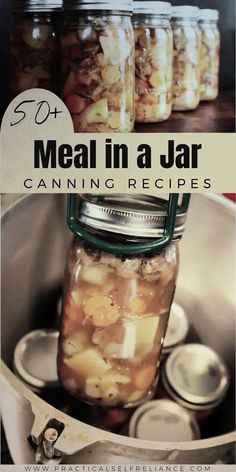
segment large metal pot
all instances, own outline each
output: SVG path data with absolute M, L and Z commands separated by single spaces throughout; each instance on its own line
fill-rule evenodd
M 179 443 L 171 443 L 143 441 L 114 434 L 92 427 L 73 418 L 54 408 L 24 386 L 11 371 L 13 351 L 17 342 L 24 334 L 33 329 L 48 326 L 53 322 L 53 308 L 61 285 L 66 253 L 70 236 L 65 224 L 65 200 L 63 196 L 49 195 L 33 195 L 24 198 L 8 210 L 2 218 L 2 355 L 3 360 L 2 371 L 3 390 L 2 415 L 6 436 L 12 457 L 16 464 L 33 463 L 35 459 L 34 451 L 27 439 L 30 435 L 36 443 L 40 444 L 42 433 L 49 421 L 53 419 L 63 424 L 64 428 L 55 446 L 55 450 L 65 453 L 64 463 L 111 463 L 115 464 L 144 463 L 213 463 L 217 461 L 232 462 L 235 441 L 234 424 L 234 388 L 233 383 L 219 411 L 208 438 L 191 442 Z M 181 266 L 176 296 L 176 300 L 187 310 L 194 333 L 194 340 L 200 340 L 215 349 L 223 358 L 227 364 L 231 373 L 231 379 L 234 379 L 234 352 L 235 295 L 236 277 L 234 264 L 235 246 L 235 225 L 234 206 L 221 197 L 194 195 L 191 202 L 186 233 L 181 244 Z

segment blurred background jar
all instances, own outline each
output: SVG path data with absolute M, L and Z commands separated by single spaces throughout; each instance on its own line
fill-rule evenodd
M 223 400 L 228 389 L 230 380 L 228 370 L 223 361 L 217 353 L 207 346 L 200 344 L 186 344 L 175 348 L 168 358 L 161 371 L 161 380 L 158 385 L 156 393 L 156 398 L 161 398 L 173 400 L 179 404 L 192 412 L 198 421 L 203 421 L 214 413 L 216 409 Z
M 216 99 L 219 93 L 219 80 L 220 58 L 220 32 L 218 27 L 219 13 L 217 10 L 203 9 L 199 13 L 199 22 L 201 34 L 201 43 L 200 66 L 200 84 L 201 100 L 212 100 Z
M 170 117 L 172 109 L 172 90 L 173 68 L 173 37 L 170 24 L 171 4 L 166 2 L 152 1 L 134 1 L 134 12 L 133 21 L 135 40 L 135 120 L 138 122 L 161 122 L 166 120 Z
M 62 67 L 63 80 L 62 97 L 72 116 L 75 132 L 131 132 L 134 124 L 134 45 L 133 30 L 131 20 L 132 4 L 131 0 L 123 0 L 115 6 L 113 1 L 93 0 L 89 1 L 77 0 L 64 0 L 64 19 L 61 37 Z
M 180 111 L 194 110 L 198 107 L 200 100 L 200 30 L 198 24 L 198 17 L 199 9 L 196 7 L 186 6 L 172 7 L 172 23 L 174 46 L 173 73 L 173 110 Z
M 58 39 L 59 20 L 62 0 L 13 0 L 13 14 L 14 18 L 10 40 L 10 91 L 11 99 L 23 91 L 34 88 L 45 88 L 57 94 L 59 90 L 58 75 L 59 58 Z
M 75 234 L 68 260 L 64 286 L 63 308 L 58 363 L 59 378 L 67 391 L 73 396 L 90 404 L 127 408 L 141 404 L 150 399 L 154 393 L 158 377 L 161 352 L 177 278 L 179 258 L 178 242 L 184 231 L 187 209 L 189 200 L 177 207 L 178 196 L 172 194 L 169 205 L 165 200 L 144 196 L 113 195 L 104 197 L 92 196 L 70 197 L 73 203 L 69 205 L 69 226 Z M 162 235 L 167 221 L 165 236 Z M 171 234 L 169 224 L 171 218 Z

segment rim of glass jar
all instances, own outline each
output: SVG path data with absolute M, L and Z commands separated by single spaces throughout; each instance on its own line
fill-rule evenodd
M 220 404 L 224 397 L 219 397 L 217 400 L 202 404 L 194 403 L 189 401 L 178 394 L 169 382 L 166 375 L 165 369 L 162 369 L 161 374 L 161 380 L 164 387 L 166 391 L 171 397 L 172 399 L 182 406 L 193 411 L 205 411 L 211 408 L 217 407 Z
M 185 24 L 189 26 L 190 25 L 195 26 L 193 27 L 197 27 L 199 26 L 199 22 L 198 18 L 177 18 L 171 17 L 170 21 L 173 26 L 178 25 L 185 25 Z
M 111 12 L 112 11 L 117 12 L 118 15 L 124 12 L 128 14 L 128 13 L 133 14 L 133 6 L 131 0 L 120 0 L 119 4 L 115 7 L 112 0 L 108 1 L 109 0 L 63 0 L 63 12 L 74 11 L 87 12 L 89 11 L 94 13 L 95 12 L 103 11 L 107 12 L 107 11 Z
M 171 3 L 167 2 L 159 1 L 151 0 L 153 1 L 147 0 L 149 1 L 133 1 L 133 10 L 134 14 L 139 14 L 146 15 L 144 14 L 163 15 L 171 15 Z
M 199 12 L 199 21 L 214 21 L 218 22 L 219 20 L 219 11 L 215 9 L 200 9 Z
M 210 19 L 205 19 L 203 20 L 199 19 L 199 23 L 200 25 L 203 24 L 211 24 L 219 26 L 218 25 L 218 20 Z
M 173 19 L 184 19 L 182 20 L 189 19 L 193 19 L 197 21 L 198 21 L 199 17 L 199 8 L 197 7 L 192 6 L 188 5 L 184 5 L 180 6 L 172 7 L 171 14 L 171 15 Z
M 182 218 L 186 219 L 190 198 L 190 194 L 183 194 L 181 205 L 178 205 L 179 194 L 170 194 L 164 215 L 158 215 L 157 219 L 159 231 L 162 230 L 160 235 L 155 228 L 155 233 L 149 235 L 146 233 L 138 236 L 146 240 L 143 242 L 113 243 L 108 238 L 104 239 L 91 232 L 91 228 L 97 229 L 101 229 L 101 225 L 103 220 L 99 220 L 99 226 L 89 225 L 87 220 L 91 217 L 91 211 L 89 206 L 89 217 L 82 220 L 78 217 L 78 198 L 77 194 L 70 194 L 68 197 L 67 220 L 68 226 L 74 235 L 100 250 L 118 255 L 131 256 L 139 254 L 151 254 L 158 253 L 172 242 L 175 237 L 182 236 L 185 226 L 185 220 L 183 223 Z M 137 237 L 138 229 L 136 225 L 132 228 L 135 233 L 124 234 L 124 232 L 119 233 L 118 229 L 113 226 L 112 233 L 124 235 L 131 238 L 135 235 Z M 118 214 L 126 218 L 134 215 L 134 210 L 121 210 L 118 208 Z M 105 209 L 106 216 L 114 216 L 113 210 Z M 179 225 L 176 232 L 176 223 L 178 217 Z M 126 227 L 125 221 L 123 221 L 122 228 Z M 149 221 L 151 215 L 147 215 Z M 100 207 L 97 205 L 99 213 Z M 107 229 L 112 227 L 110 224 Z M 163 224 L 160 229 L 160 223 Z M 143 218 L 146 219 L 146 214 Z
M 132 16 L 132 21 L 135 22 L 137 21 L 139 23 L 145 22 L 145 20 L 165 20 L 170 22 L 171 16 L 172 15 L 164 14 L 158 14 L 146 13 L 142 13 L 134 12 Z M 139 20 L 143 19 L 142 20 L 142 21 Z
M 175 348 L 170 355 L 167 360 L 161 373 L 163 384 L 169 394 L 174 398 L 181 402 L 181 404 L 190 405 L 193 409 L 202 410 L 218 405 L 224 397 L 228 389 L 229 383 L 229 373 L 226 366 L 218 354 L 204 344 L 190 343 Z M 176 379 L 174 376 L 174 371 L 178 372 L 177 367 L 176 359 L 179 359 L 179 355 L 184 353 L 187 360 L 188 352 L 189 350 L 200 356 L 210 355 L 208 366 L 212 364 L 212 356 L 213 354 L 215 364 L 217 362 L 218 371 L 220 376 L 220 383 L 215 390 L 215 394 L 210 391 L 206 394 L 195 393 L 194 388 L 192 392 L 188 390 L 176 383 Z M 179 360 L 178 363 L 182 365 L 182 370 L 184 370 L 183 360 Z
M 14 0 L 13 3 L 13 13 L 43 13 L 58 12 L 62 11 L 62 0 Z

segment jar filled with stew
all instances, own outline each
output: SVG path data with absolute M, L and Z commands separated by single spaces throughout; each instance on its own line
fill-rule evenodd
M 135 40 L 135 120 L 138 122 L 161 122 L 168 119 L 172 110 L 173 49 L 173 37 L 170 24 L 171 4 L 166 2 L 152 1 L 143 2 L 139 1 L 134 1 L 134 12 L 133 21 Z
M 198 421 L 203 421 L 214 413 L 216 409 L 223 400 L 227 392 L 229 385 L 229 375 L 228 370 L 224 362 L 217 353 L 207 346 L 200 344 L 185 344 L 187 345 L 177 347 L 170 355 L 167 360 L 162 369 L 161 378 L 156 394 L 157 398 L 165 398 L 173 400 L 179 404 L 192 412 Z
M 198 7 L 182 6 L 172 8 L 172 23 L 174 47 L 173 70 L 173 109 L 179 111 L 192 110 L 196 109 L 200 101 L 200 30 L 198 24 L 198 15 L 199 11 Z
M 168 204 L 165 200 L 141 195 L 84 196 L 78 197 L 74 195 L 70 197 L 68 215 L 69 226 L 75 235 L 70 249 L 65 278 L 61 331 L 59 345 L 58 368 L 60 381 L 68 392 L 77 398 L 91 404 L 121 408 L 139 405 L 152 397 L 157 383 L 162 346 L 175 289 L 179 260 L 178 242 L 182 235 L 184 229 L 189 196 L 185 196 L 181 206 L 177 206 L 179 195 L 172 194 Z
M 29 89 L 36 88 L 45 88 L 55 93 L 59 92 L 58 76 L 59 56 L 58 39 L 58 34 L 60 15 L 62 0 L 15 0 L 13 3 L 13 24 L 10 39 L 10 94 L 12 99 L 20 93 Z
M 62 69 L 63 78 L 62 97 L 72 116 L 75 132 L 131 132 L 134 124 L 134 46 L 133 31 L 131 22 L 132 2 L 128 0 L 123 0 L 115 6 L 113 1 L 93 0 L 89 1 L 79 0 L 64 0 L 64 21 L 61 35 Z
M 200 69 L 200 84 L 201 100 L 208 100 L 210 101 L 216 99 L 219 93 L 219 78 L 220 56 L 220 34 L 218 26 L 219 14 L 218 10 L 204 9 L 200 11 L 199 18 L 199 22 L 201 34 L 201 46 Z

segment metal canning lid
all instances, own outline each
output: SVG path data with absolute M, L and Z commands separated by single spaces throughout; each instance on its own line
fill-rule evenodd
M 171 3 L 160 1 L 152 0 L 154 1 L 133 1 L 133 5 L 134 13 L 139 13 L 143 14 L 147 13 L 161 15 L 170 15 L 171 13 Z
M 200 431 L 197 423 L 193 415 L 173 401 L 165 400 L 153 400 L 143 405 L 137 409 L 131 419 L 129 426 L 129 436 L 139 439 L 145 440 L 167 442 L 175 442 L 196 440 L 200 438 Z
M 209 20 L 214 20 L 218 21 L 219 19 L 219 12 L 218 10 L 210 9 L 200 9 L 199 12 L 199 19 L 200 21 Z
M 200 344 L 188 344 L 174 349 L 167 360 L 162 373 L 162 379 L 164 386 L 170 395 L 176 399 L 181 399 L 185 402 L 191 404 L 194 409 L 202 409 L 216 405 L 222 400 L 229 386 L 229 373 L 223 361 L 216 352 L 207 346 Z
M 22 13 L 23 12 L 48 12 L 61 10 L 62 6 L 62 0 L 13 0 L 13 11 L 16 12 Z
M 133 12 L 133 0 L 120 0 L 120 2 L 116 3 L 115 0 L 63 0 L 63 6 L 64 10 L 75 10 L 73 9 L 80 10 L 107 10 Z
M 198 19 L 199 12 L 199 8 L 197 7 L 185 5 L 181 6 L 175 7 L 172 7 L 171 13 L 173 18 L 187 18 Z
M 33 390 L 55 387 L 59 385 L 57 373 L 57 358 L 58 338 L 59 334 L 58 331 L 52 330 L 36 330 L 26 334 L 18 343 L 15 348 L 13 361 L 16 374 Z
M 172 351 L 174 347 L 184 342 L 185 339 L 188 333 L 189 328 L 189 324 L 187 316 L 185 312 L 182 307 L 175 303 L 173 303 L 171 309 L 169 318 L 168 325 L 164 341 L 162 353 L 165 355 Z
M 80 202 L 78 216 L 79 221 L 85 225 L 96 229 L 122 235 L 135 236 L 138 238 L 157 238 L 163 236 L 166 221 L 168 201 L 155 197 L 144 195 L 130 195 L 124 194 L 102 195 L 87 195 L 80 195 Z M 187 212 L 181 212 L 177 210 L 175 226 L 174 238 L 180 238 L 184 232 Z

